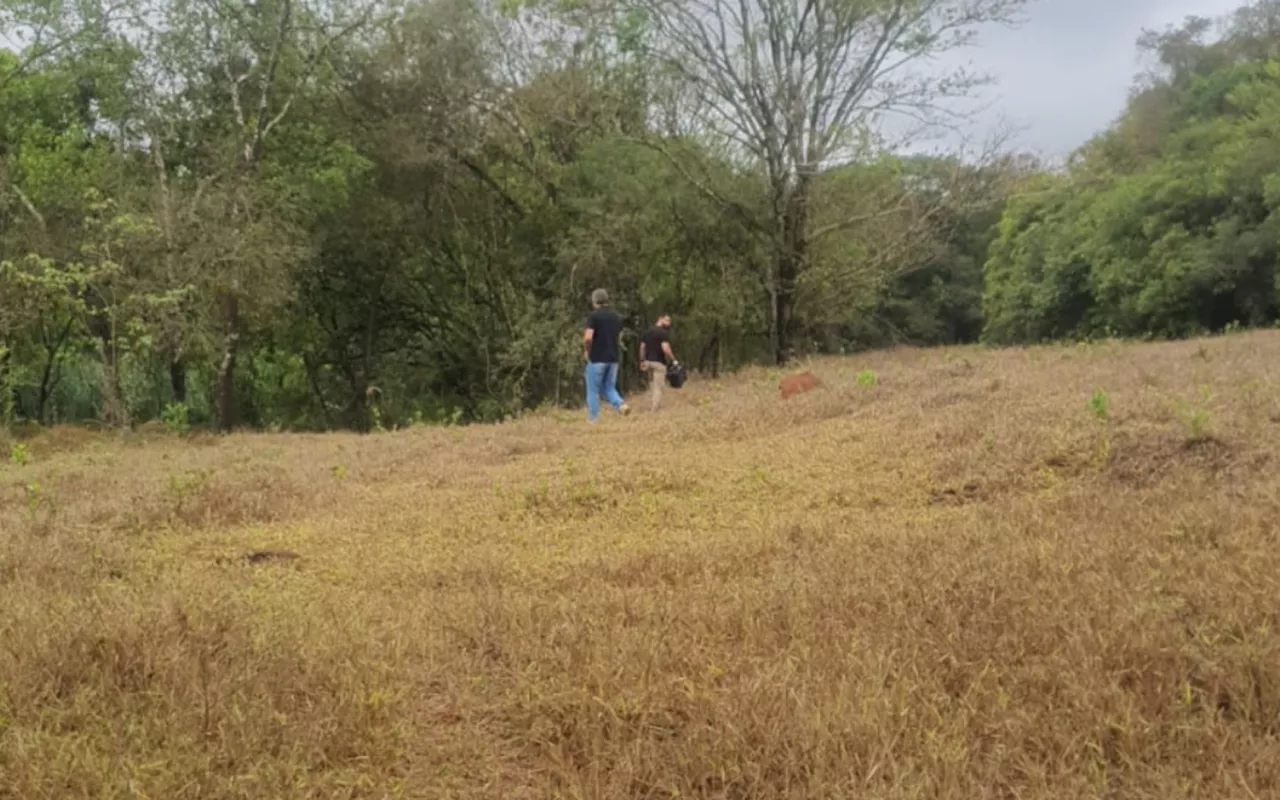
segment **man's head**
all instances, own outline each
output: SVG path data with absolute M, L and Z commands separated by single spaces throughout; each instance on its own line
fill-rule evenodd
M 608 306 L 610 302 L 610 299 L 607 291 L 603 289 L 597 289 L 592 292 L 591 298 L 592 306 L 598 308 Z
M 660 327 L 665 328 L 670 328 L 672 323 L 670 315 L 662 314 L 658 319 L 656 324 Z

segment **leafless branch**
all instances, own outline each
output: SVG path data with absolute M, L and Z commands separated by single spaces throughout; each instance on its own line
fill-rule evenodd
M 240 86 L 246 81 L 249 76 L 247 72 L 237 76 L 232 73 L 229 63 L 224 62 L 223 70 L 228 82 L 228 87 L 232 104 L 234 119 L 237 125 L 238 137 L 243 136 L 243 132 L 246 126 L 246 121 L 240 95 Z
M 269 125 L 268 114 L 270 106 L 271 95 L 275 88 L 276 75 L 282 51 L 290 31 L 293 7 L 293 0 L 282 0 L 282 8 L 276 34 L 272 44 L 265 72 L 260 81 L 260 92 L 258 108 L 256 116 L 256 129 L 251 145 L 246 148 L 246 160 L 249 166 L 256 162 L 261 155 L 262 145 Z M 282 114 L 287 111 L 292 102 L 292 95 L 285 105 Z
M 660 154 L 680 173 L 682 178 L 697 190 L 713 201 L 732 211 L 748 228 L 759 233 L 767 232 L 768 228 L 759 218 L 740 202 L 731 199 L 714 187 L 711 182 L 698 179 L 679 159 L 674 156 L 663 142 L 646 137 L 644 138 L 631 138 L 631 141 L 646 147 Z
M 350 36 L 370 22 L 372 18 L 373 7 L 369 6 L 358 18 L 327 37 L 321 46 L 315 50 L 307 60 L 304 70 L 298 82 L 278 112 L 263 125 L 264 116 L 259 116 L 260 132 L 258 147 L 260 148 L 261 142 L 287 115 L 294 102 L 300 88 L 314 73 L 316 69 L 337 42 Z
M 51 40 L 46 41 L 46 34 L 53 28 L 66 24 L 70 21 L 60 17 L 51 21 L 33 22 L 28 23 L 32 29 L 31 41 L 23 47 L 11 39 L 10 43 L 20 54 L 17 64 L 10 70 L 0 75 L 0 89 L 4 89 L 8 84 L 24 75 L 36 64 L 80 40 L 91 30 L 102 30 L 110 26 L 117 18 L 118 13 L 127 6 L 122 3 L 107 5 L 102 10 L 102 17 L 92 25 L 81 19 L 75 21 L 84 22 L 82 27 L 70 30 L 57 35 Z M 10 24 L 23 25 L 23 20 L 10 20 Z
M 44 217 L 28 197 L 16 183 L 11 183 L 9 188 L 11 189 L 23 207 L 32 217 L 39 226 L 41 230 L 47 230 L 47 225 Z

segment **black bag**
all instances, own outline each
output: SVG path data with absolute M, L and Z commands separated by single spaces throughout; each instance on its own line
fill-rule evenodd
M 674 389 L 678 389 L 682 387 L 687 380 L 687 371 L 683 364 L 674 361 L 667 369 L 666 374 L 666 380 L 669 386 Z

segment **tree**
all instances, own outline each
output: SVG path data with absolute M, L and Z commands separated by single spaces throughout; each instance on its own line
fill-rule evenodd
M 338 47 L 372 21 L 374 7 L 283 0 L 249 3 L 232 0 L 160 2 L 156 16 L 162 21 L 148 33 L 155 54 L 138 79 L 145 102 L 139 111 L 155 166 L 159 201 L 157 213 L 167 242 L 169 268 L 186 255 L 186 274 L 199 280 L 199 295 L 214 309 L 203 318 L 218 321 L 217 400 L 219 429 L 229 431 L 236 425 L 235 380 L 247 309 L 266 314 L 286 300 L 290 269 L 306 247 L 303 232 L 310 208 L 277 206 L 290 200 L 289 188 L 260 174 L 273 138 L 321 77 L 331 78 Z M 171 342 L 173 365 L 181 365 L 182 342 Z M 176 186 L 178 169 L 185 177 L 185 192 Z M 175 391 L 182 380 L 175 374 Z
M 979 25 L 1009 22 L 1024 0 L 655 0 L 647 5 L 658 29 L 656 46 L 659 62 L 682 77 L 692 93 L 689 111 L 697 118 L 699 132 L 717 138 L 744 168 L 762 172 L 761 194 L 748 198 L 730 195 L 695 167 L 686 167 L 686 175 L 744 221 L 766 242 L 770 255 L 768 279 L 775 357 L 781 363 L 792 357 L 798 283 L 811 265 L 811 250 L 822 238 L 865 222 L 908 212 L 910 202 L 889 200 L 876 209 L 813 224 L 813 189 L 819 173 L 836 165 L 875 157 L 877 126 L 894 113 L 925 122 L 936 121 L 947 101 L 967 95 L 982 80 L 961 70 L 938 76 L 911 70 L 925 60 L 969 43 Z

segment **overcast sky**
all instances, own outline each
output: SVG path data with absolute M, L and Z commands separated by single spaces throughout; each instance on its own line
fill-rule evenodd
M 978 69 L 994 76 L 999 83 L 984 90 L 983 113 L 974 135 L 997 128 L 1002 119 L 1020 128 L 1017 138 L 1020 148 L 1059 161 L 1121 114 L 1134 76 L 1142 69 L 1135 42 L 1144 28 L 1160 29 L 1194 15 L 1216 18 L 1246 4 L 1246 0 L 1031 0 L 1024 14 L 1025 24 L 1013 30 L 999 29 L 983 32 L 976 48 L 965 51 L 964 59 Z

